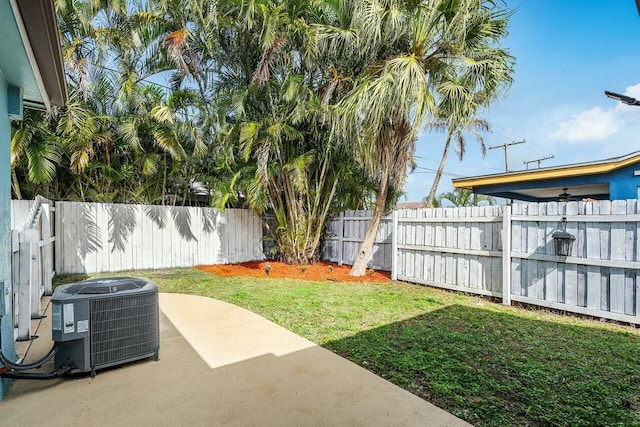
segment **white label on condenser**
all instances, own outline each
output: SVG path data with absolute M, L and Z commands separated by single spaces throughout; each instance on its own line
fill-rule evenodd
M 74 316 L 74 304 L 63 304 L 64 333 L 74 333 L 74 323 L 75 325 Z
M 89 329 L 89 321 L 87 320 L 83 320 L 77 322 L 76 330 L 78 333 L 87 332 Z
M 61 307 L 60 304 L 53 304 L 52 307 L 52 330 L 58 330 L 58 331 L 62 329 L 61 325 L 62 325 Z

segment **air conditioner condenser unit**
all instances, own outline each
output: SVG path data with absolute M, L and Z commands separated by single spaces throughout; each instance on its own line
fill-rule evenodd
M 96 370 L 146 358 L 158 360 L 159 344 L 159 318 L 158 289 L 156 285 L 147 279 L 127 277 L 118 277 L 83 281 L 57 287 L 52 297 L 52 336 L 58 348 L 55 358 L 56 369 L 65 366 L 72 366 L 70 373 L 90 372 L 95 375 Z

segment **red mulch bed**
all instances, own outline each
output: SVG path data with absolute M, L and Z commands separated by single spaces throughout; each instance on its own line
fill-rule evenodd
M 208 265 L 198 266 L 197 268 L 205 272 L 220 276 L 231 277 L 237 276 L 246 277 L 269 278 L 287 278 L 313 281 L 362 282 L 390 282 L 390 273 L 383 271 L 373 271 L 367 270 L 364 276 L 357 277 L 349 276 L 350 266 L 338 266 L 337 264 L 321 262 L 312 265 L 302 266 L 296 266 L 274 261 L 252 261 L 238 264 L 214 265 Z M 267 262 L 270 266 L 270 270 L 267 276 L 266 269 Z

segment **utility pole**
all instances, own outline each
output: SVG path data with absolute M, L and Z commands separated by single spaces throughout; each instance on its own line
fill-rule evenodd
M 491 147 L 488 148 L 491 149 L 502 148 L 504 149 L 505 161 L 505 171 L 509 173 L 508 160 L 508 147 L 514 145 L 526 143 L 526 142 L 525 138 L 521 141 L 515 141 L 510 143 L 506 143 L 504 144 Z
M 529 168 L 529 164 L 537 162 L 538 164 L 538 168 L 542 167 L 541 166 L 541 162 L 545 160 L 552 159 L 555 157 L 552 155 L 550 156 L 544 157 L 539 159 L 528 161 L 524 161 L 523 163 L 526 167 L 527 171 Z

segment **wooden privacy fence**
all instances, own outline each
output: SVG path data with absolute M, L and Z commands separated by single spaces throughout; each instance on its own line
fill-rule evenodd
M 249 261 L 262 258 L 262 224 L 260 218 L 249 210 L 239 209 L 227 209 L 222 212 L 212 208 L 159 206 L 68 202 L 56 202 L 56 273 L 61 274 L 87 274 L 133 270 L 187 267 L 205 264 L 218 264 Z
M 357 211 L 350 210 L 341 213 L 338 218 L 328 224 L 327 229 L 327 234 L 324 240 L 322 258 L 324 260 L 335 262 L 341 265 L 345 263 L 351 265 L 357 255 L 371 219 L 372 211 Z M 392 219 L 390 215 L 382 218 L 376 237 L 372 257 L 368 265 L 375 269 L 391 271 L 392 253 L 391 241 L 392 235 Z
M 511 206 L 409 210 L 395 211 L 381 223 L 370 266 L 377 269 L 390 270 L 394 279 L 501 298 L 506 305 L 514 301 L 640 324 L 640 220 L 637 200 L 615 201 L 515 204 Z M 329 235 L 323 249 L 323 259 L 340 263 L 352 264 L 366 231 L 371 211 L 346 212 L 328 226 Z M 555 255 L 552 233 L 563 228 L 563 218 L 568 232 L 576 237 L 570 256 L 560 257 Z
M 506 305 L 516 301 L 640 324 L 640 219 L 637 200 L 614 201 L 525 204 L 498 206 L 395 211 L 383 219 L 378 231 L 370 267 L 390 271 L 394 279 L 501 298 Z M 40 315 L 39 296 L 51 292 L 52 245 L 55 241 L 55 271 L 60 274 L 97 273 L 240 262 L 262 258 L 262 224 L 259 217 L 247 210 L 228 209 L 223 212 L 208 208 L 154 206 L 64 202 L 51 203 L 41 199 L 27 215 L 24 206 L 13 205 L 12 212 L 28 216 L 27 224 L 12 232 L 14 303 L 19 335 L 24 338 L 30 335 L 28 318 Z M 348 211 L 330 223 L 323 248 L 323 259 L 352 265 L 372 215 L 366 211 Z M 563 227 L 577 238 L 568 257 L 555 256 L 552 233 Z M 50 226 L 55 216 L 55 228 Z

